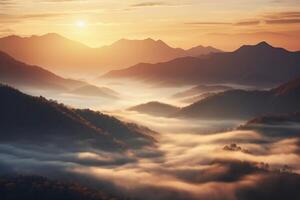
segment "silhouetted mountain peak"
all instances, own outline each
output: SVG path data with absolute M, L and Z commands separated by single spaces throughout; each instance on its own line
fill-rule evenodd
M 134 111 L 138 112 L 155 116 L 162 116 L 166 117 L 170 115 L 175 113 L 175 112 L 179 111 L 180 108 L 179 108 L 175 106 L 160 102 L 156 101 L 152 101 L 147 103 L 138 105 L 130 108 L 128 110 Z
M 163 46 L 171 48 L 166 44 L 166 43 L 161 40 L 155 40 L 151 38 L 147 38 L 142 40 L 138 40 L 124 39 L 124 38 L 117 41 L 111 45 L 113 47 L 117 47 L 121 46 L 125 47 L 132 46 L 139 46 L 141 45 L 145 47 L 154 46 L 161 47 Z
M 240 47 L 240 48 L 235 51 L 235 52 L 239 53 L 240 52 L 245 52 L 249 53 L 254 52 L 266 51 L 279 50 L 277 49 L 284 50 L 281 48 L 276 48 L 271 45 L 265 41 L 263 41 L 255 45 L 244 45 Z
M 222 52 L 222 51 L 213 47 L 209 46 L 197 45 L 199 46 L 196 46 L 186 50 L 187 55 L 190 56 L 197 56 L 209 54 L 211 53 L 215 53 Z
M 265 41 L 263 41 L 254 46 L 258 47 L 271 48 L 273 48 L 273 46 L 272 46 Z
M 9 40 L 19 39 L 23 38 L 17 35 L 10 35 L 2 38 L 4 40 Z
M 155 40 L 151 38 L 148 38 L 143 41 L 152 42 L 157 42 Z
M 36 35 L 26 36 L 10 35 L 1 39 L 5 40 L 12 40 L 29 39 L 67 39 L 62 36 L 56 33 L 46 33 L 48 34 L 40 35 Z
M 48 39 L 67 39 L 62 36 L 56 33 L 48 33 L 40 36 L 33 36 L 31 37 L 36 37 Z

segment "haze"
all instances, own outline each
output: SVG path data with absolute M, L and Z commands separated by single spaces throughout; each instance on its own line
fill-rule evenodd
M 300 199 L 300 0 L 203 0 L 163 1 L 53 0 L 0 0 L 0 200 L 36 199 L 41 200 L 227 200 L 267 200 Z
M 75 0 L 66 1 L 36 0 L 25 1 L 13 0 L 2 0 L 0 9 L 1 13 L 0 22 L 0 36 L 15 34 L 24 36 L 35 35 L 41 35 L 51 32 L 55 32 L 93 47 L 98 47 L 110 44 L 122 38 L 135 39 L 151 38 L 160 39 L 175 47 L 189 48 L 198 44 L 209 45 L 225 50 L 233 50 L 246 43 L 253 44 L 265 40 L 277 46 L 281 46 L 291 50 L 298 50 L 299 42 L 299 0 L 276 1 L 270 0 L 255 0 L 251 1 L 241 0 L 212 1 L 208 0 L 199 1 L 195 0 L 173 1 L 166 0 L 160 1 L 115 1 Z

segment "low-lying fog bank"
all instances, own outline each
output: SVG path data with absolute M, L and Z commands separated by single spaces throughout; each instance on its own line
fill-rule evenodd
M 60 148 L 50 142 L 46 145 L 28 141 L 0 141 L 0 174 L 19 174 L 40 175 L 59 180 L 76 181 L 86 186 L 106 192 L 117 198 L 152 200 L 153 199 L 163 200 L 168 199 L 232 200 L 269 199 L 297 199 L 300 195 L 299 190 L 300 180 L 300 141 L 296 131 L 300 129 L 298 124 L 280 129 L 280 133 L 273 134 L 269 128 L 272 124 L 263 125 L 269 129 L 256 129 L 250 126 L 240 126 L 246 121 L 238 120 L 199 120 L 156 117 L 126 110 L 130 106 L 150 100 L 158 100 L 178 105 L 169 98 L 183 88 L 164 89 L 142 88 L 129 90 L 122 89 L 116 90 L 126 98 L 120 100 L 107 102 L 94 98 L 68 96 L 52 97 L 66 104 L 81 107 L 89 107 L 98 110 L 106 110 L 105 113 L 113 115 L 124 121 L 134 122 L 148 127 L 157 132 L 154 137 L 156 144 L 151 146 L 147 145 L 136 148 L 129 148 L 122 151 L 112 151 L 83 144 L 79 142 L 80 148 L 69 148 L 61 146 Z

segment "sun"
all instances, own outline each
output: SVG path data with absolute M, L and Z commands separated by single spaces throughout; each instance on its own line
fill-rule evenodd
M 76 26 L 80 28 L 85 28 L 87 24 L 86 23 L 84 20 L 79 20 L 76 22 Z

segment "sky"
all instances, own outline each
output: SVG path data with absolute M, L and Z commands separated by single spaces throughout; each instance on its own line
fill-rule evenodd
M 244 44 L 254 44 L 263 40 L 276 46 L 280 46 L 291 50 L 300 50 L 300 0 L 180 0 L 142 1 L 132 0 L 122 1 L 114 0 L 0 0 L 0 36 L 5 36 L 13 34 L 22 36 L 41 35 L 51 32 L 55 32 L 71 39 L 79 41 L 92 47 L 98 47 L 110 44 L 122 38 L 135 39 L 143 39 L 147 38 L 160 39 L 174 47 L 188 48 L 199 45 L 212 46 L 225 50 L 233 50 Z

